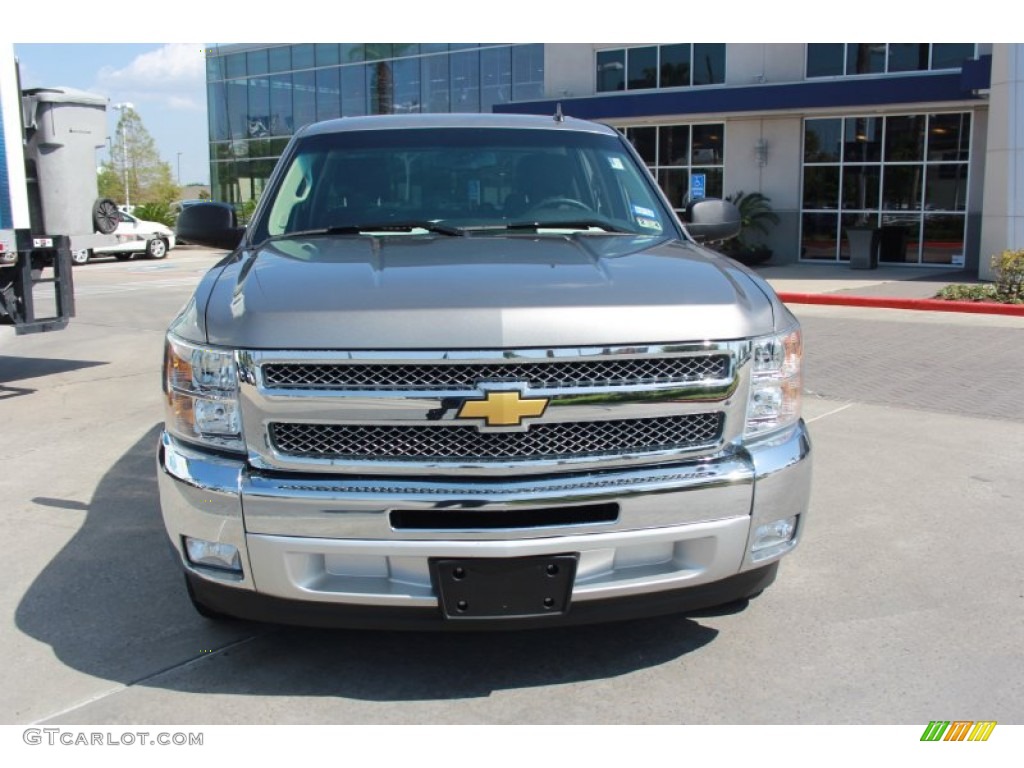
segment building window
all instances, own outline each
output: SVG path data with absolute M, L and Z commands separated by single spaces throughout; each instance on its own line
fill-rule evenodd
M 420 68 L 421 64 L 419 58 L 410 58 L 395 61 L 393 66 L 394 78 L 394 112 L 399 113 L 416 113 L 420 111 L 421 85 Z
M 950 113 L 805 119 L 804 124 L 801 259 L 838 261 L 850 259 L 845 231 L 852 226 L 879 227 L 880 261 L 896 263 L 964 266 L 971 113 Z
M 378 43 L 367 43 L 365 46 L 365 61 L 372 61 L 391 58 L 393 55 L 392 44 Z
M 468 51 L 454 52 L 450 54 L 451 79 L 451 112 L 480 112 L 480 70 L 479 53 L 476 49 Z
M 624 90 L 625 86 L 625 69 L 626 51 L 622 49 L 597 52 L 596 62 L 597 92 L 604 92 Z
M 696 86 L 720 84 L 725 82 L 725 44 L 704 43 L 693 45 L 692 85 Z
M 297 129 L 316 121 L 316 85 L 315 74 L 312 70 L 293 73 L 293 99 L 294 121 L 295 128 Z
M 627 60 L 627 89 L 631 90 L 656 88 L 658 84 L 658 51 L 656 46 L 629 49 Z
M 314 45 L 314 59 L 316 67 L 335 66 L 340 63 L 339 52 L 339 44 L 330 44 L 318 43 Z
M 206 61 L 207 82 L 210 83 L 216 81 L 224 80 L 224 69 L 225 61 L 223 56 L 216 56 L 208 53 Z
M 247 81 L 243 79 L 234 79 L 225 81 L 227 111 L 227 138 L 236 139 L 245 138 L 248 133 L 248 114 Z
M 342 64 L 358 63 L 365 60 L 365 44 L 340 44 L 340 60 Z
M 449 61 L 448 54 L 427 56 L 423 59 L 422 78 L 421 82 L 423 111 L 428 112 L 450 112 L 450 94 Z
M 974 44 L 960 43 L 937 43 L 931 45 L 931 69 L 940 69 L 960 68 L 965 60 L 975 58 L 976 54 L 976 48 Z
M 271 113 L 270 102 L 270 80 L 264 77 L 248 79 L 248 116 L 247 137 L 252 138 L 261 138 L 270 136 Z
M 225 140 L 230 138 L 230 134 L 227 121 L 225 83 L 221 82 L 210 82 L 207 87 L 208 122 L 210 139 L 212 141 Z
M 342 67 L 341 72 L 342 115 L 346 117 L 355 116 L 363 116 L 367 114 L 367 75 L 363 64 Z
M 725 43 L 704 43 L 699 44 L 677 44 L 600 50 L 596 52 L 596 92 L 710 85 L 725 83 Z
M 544 98 L 544 44 L 526 44 L 514 46 L 512 50 L 512 101 L 523 101 Z
M 279 46 L 268 50 L 269 71 L 272 73 L 278 73 L 287 72 L 292 69 L 291 50 L 291 46 Z
M 269 62 L 267 49 L 259 49 L 261 50 L 251 51 L 246 54 L 246 64 L 248 75 L 263 75 L 268 73 Z
M 339 68 L 333 67 L 315 70 L 316 86 L 316 117 L 317 121 L 337 118 L 341 116 L 341 85 Z
M 269 77 L 270 87 L 270 130 L 272 135 L 279 136 L 288 136 L 294 131 L 292 100 L 292 74 L 276 74 Z
M 965 60 L 976 57 L 976 44 L 945 44 L 877 43 L 873 44 L 855 43 L 807 44 L 806 65 L 806 78 L 830 77 L 951 69 L 960 68 Z
M 301 44 L 292 46 L 291 55 L 293 68 L 297 70 L 302 69 L 312 68 L 315 63 L 314 44 Z
M 665 45 L 660 47 L 660 83 L 662 88 L 688 86 L 691 82 L 690 68 L 691 62 L 691 46 L 687 44 L 675 44 L 673 45 Z
M 394 112 L 394 80 L 393 61 L 376 60 L 366 65 L 367 85 L 367 91 L 369 99 L 369 114 L 390 114 Z
M 224 57 L 225 65 L 226 78 L 236 78 L 243 77 L 247 74 L 246 65 L 246 53 L 236 53 L 230 54 Z
M 481 112 L 492 112 L 494 105 L 508 103 L 511 99 L 512 74 L 511 53 L 511 47 L 496 47 L 480 50 Z
M 687 204 L 692 174 L 704 174 L 707 197 L 722 197 L 724 177 L 725 127 L 723 123 L 679 124 L 655 126 L 631 126 L 621 129 L 648 166 L 671 204 L 677 210 L 682 210 Z

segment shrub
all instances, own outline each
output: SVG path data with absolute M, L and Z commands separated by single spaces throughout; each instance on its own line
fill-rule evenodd
M 992 302 L 997 301 L 995 285 L 987 284 L 975 284 L 971 285 L 955 284 L 944 287 L 936 294 L 936 298 L 952 301 L 985 301 Z
M 1024 304 L 1024 250 L 1008 250 L 992 257 L 991 264 L 996 276 L 995 284 L 975 284 L 971 285 L 957 284 L 946 286 L 937 293 L 935 298 L 954 301 L 983 301 L 1010 304 Z
M 146 221 L 157 222 L 173 228 L 175 222 L 175 215 L 168 205 L 163 203 L 146 203 L 135 206 L 133 213 L 137 218 Z
M 991 264 L 996 275 L 995 288 L 996 300 L 1005 303 L 1024 303 L 1024 250 L 1007 250 L 1000 254 L 992 257 Z

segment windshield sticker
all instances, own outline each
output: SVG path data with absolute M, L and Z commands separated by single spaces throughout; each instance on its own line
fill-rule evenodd
M 641 206 L 634 204 L 632 207 L 635 214 L 639 217 L 646 217 L 652 219 L 656 218 L 655 212 L 651 209 Z
M 608 160 L 611 168 L 615 170 L 624 170 L 624 165 L 620 157 L 609 157 Z
M 660 222 L 656 220 L 643 217 L 637 217 L 636 221 L 638 225 L 644 228 L 658 231 L 662 231 L 662 226 Z

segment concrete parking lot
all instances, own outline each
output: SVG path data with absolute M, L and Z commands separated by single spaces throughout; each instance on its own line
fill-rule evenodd
M 78 316 L 63 332 L 22 337 L 0 334 L 0 523 L 7 572 L 0 584 L 0 635 L 9 660 L 0 694 L 0 721 L 7 723 L 870 723 L 927 724 L 930 720 L 981 719 L 1024 724 L 1024 576 L 1019 564 L 1021 500 L 1024 496 L 1024 319 L 835 307 L 793 307 L 804 323 L 807 354 L 806 412 L 815 446 L 815 483 L 807 533 L 800 549 L 783 563 L 776 585 L 741 609 L 543 632 L 458 635 L 309 630 L 206 621 L 193 612 L 166 544 L 156 493 L 154 451 L 162 417 L 160 371 L 164 329 L 216 255 L 199 248 L 180 248 L 163 262 L 94 263 L 75 270 Z

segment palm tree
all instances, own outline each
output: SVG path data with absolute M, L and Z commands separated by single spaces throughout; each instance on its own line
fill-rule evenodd
M 741 218 L 741 225 L 740 232 L 735 239 L 733 249 L 738 250 L 753 250 L 755 246 L 748 238 L 753 233 L 768 234 L 772 226 L 779 224 L 780 219 L 773 211 L 770 204 L 770 198 L 759 192 L 749 193 L 739 191 L 725 197 L 726 201 L 733 203 L 739 210 Z

